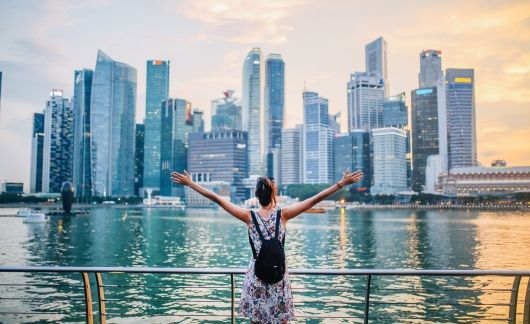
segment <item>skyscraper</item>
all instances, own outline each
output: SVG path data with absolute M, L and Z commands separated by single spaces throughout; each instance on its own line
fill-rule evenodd
M 134 190 L 135 195 L 140 196 L 140 190 L 143 186 L 144 164 L 144 152 L 145 124 L 136 124 L 135 147 L 135 167 L 134 171 L 135 177 L 135 186 Z
M 30 186 L 30 193 L 37 193 L 42 192 L 43 166 L 43 158 L 44 136 L 44 113 L 35 113 L 33 117 L 32 145 L 31 158 Z
M 145 136 L 144 141 L 145 151 L 150 153 L 144 155 L 144 187 L 159 191 L 160 185 L 160 168 L 159 170 L 160 160 L 161 112 L 162 102 L 168 98 L 169 90 L 169 74 L 170 62 L 161 60 L 147 60 L 146 88 L 146 113 L 144 122 L 145 128 Z
M 312 184 L 326 184 L 332 182 L 333 172 L 332 139 L 332 130 L 329 125 L 328 100 L 319 96 L 317 92 L 303 92 L 304 107 L 303 152 L 304 161 L 303 166 L 303 183 Z
M 268 153 L 271 149 L 279 147 L 281 143 L 281 131 L 284 125 L 285 105 L 284 100 L 285 102 L 285 64 L 280 54 L 268 54 L 265 65 L 266 67 L 264 97 L 265 118 L 267 125 L 267 133 L 265 133 L 268 138 L 267 143 L 268 147 L 266 149 Z
M 302 125 L 298 125 L 294 128 L 286 129 L 282 129 L 281 142 L 281 157 L 280 172 L 281 178 L 280 182 L 282 185 L 297 184 L 302 183 L 302 169 L 301 165 L 303 164 L 302 147 L 302 131 L 303 133 Z
M 384 90 L 384 98 L 388 97 L 389 91 L 388 75 L 387 56 L 387 44 L 385 40 L 381 37 L 380 37 L 365 46 L 365 69 L 367 73 L 373 73 L 379 78 L 383 80 Z
M 428 156 L 438 154 L 438 116 L 437 87 L 432 87 L 413 90 L 411 94 L 412 110 L 412 140 L 413 164 L 412 189 L 417 192 L 423 191 L 425 184 L 425 172 Z
M 371 186 L 371 177 L 372 173 L 370 151 L 370 135 L 368 131 L 362 130 L 354 130 L 349 133 L 339 134 L 335 136 L 333 145 L 334 163 L 334 177 L 333 181 L 337 181 L 341 179 L 345 170 L 355 171 L 359 170 L 363 172 L 363 178 L 358 182 L 351 186 L 358 189 L 362 188 L 367 189 Z
M 474 69 L 447 69 L 446 74 L 447 117 L 448 155 L 448 165 L 449 169 L 460 167 L 477 166 L 476 132 L 475 107 L 474 82 Z
M 384 86 L 384 80 L 374 73 L 364 72 L 356 72 L 351 75 L 350 80 L 347 84 L 348 98 L 348 132 L 357 129 L 363 129 L 368 130 L 381 127 L 382 123 L 382 117 L 383 101 L 385 97 Z
M 223 91 L 224 97 L 217 99 L 211 101 L 211 114 L 212 118 L 211 123 L 211 127 L 212 131 L 235 130 L 242 130 L 242 107 L 237 98 L 233 96 L 234 91 L 232 90 Z
M 265 134 L 269 134 L 266 130 L 268 124 L 264 122 L 263 110 L 262 83 L 262 53 L 260 48 L 253 48 L 248 54 L 245 59 L 243 67 L 243 107 L 242 118 L 243 130 L 248 132 L 248 153 L 249 175 L 261 175 L 265 174 L 265 147 L 267 147 Z
M 42 191 L 48 193 L 59 193 L 63 182 L 67 181 L 72 182 L 73 156 L 73 142 L 74 138 L 73 133 L 73 112 L 71 103 L 68 99 L 64 98 L 62 90 L 52 90 L 50 93 L 50 99 L 47 101 L 44 116 L 44 137 L 43 160 L 43 170 Z
M 373 139 L 373 180 L 374 182 L 371 191 L 372 194 L 383 194 L 392 195 L 407 190 L 407 173 L 406 150 L 406 134 L 404 130 L 393 127 L 372 129 Z
M 422 88 L 436 87 L 437 81 L 443 78 L 442 64 L 441 59 L 441 51 L 435 50 L 429 49 L 431 50 L 425 50 L 420 53 L 420 64 L 419 83 L 419 87 Z
M 126 64 L 112 60 L 109 56 L 99 50 L 93 80 L 91 98 L 91 111 L 90 118 L 92 135 L 91 148 L 93 194 L 97 196 L 129 196 L 134 194 L 135 134 L 136 88 L 136 69 Z
M 222 131 L 220 132 L 199 132 L 190 134 L 189 139 L 188 160 L 189 171 L 197 181 L 226 181 L 232 185 L 231 200 L 237 202 L 247 198 L 245 189 L 242 181 L 248 176 L 247 167 L 247 141 L 246 132 L 240 131 Z
M 73 183 L 76 189 L 76 196 L 80 199 L 91 197 L 91 153 L 90 146 L 91 130 L 90 121 L 91 97 L 93 70 L 84 69 L 74 71 L 74 96 L 73 101 L 74 123 L 73 172 Z
M 173 185 L 170 179 L 171 171 L 183 172 L 187 167 L 187 159 L 189 136 L 193 133 L 203 131 L 202 113 L 198 111 L 192 111 L 192 104 L 184 99 L 175 99 L 169 98 L 161 104 L 161 127 L 160 144 L 161 152 L 159 169 L 160 177 L 160 194 L 164 196 L 175 196 L 184 197 L 184 190 L 182 185 Z

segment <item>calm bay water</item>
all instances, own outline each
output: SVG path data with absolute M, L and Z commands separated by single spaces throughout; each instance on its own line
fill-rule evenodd
M 289 268 L 335 268 L 344 269 L 367 268 L 462 269 L 530 269 L 530 213 L 518 212 L 395 210 L 346 211 L 338 210 L 325 214 L 305 214 L 289 222 L 287 229 L 286 250 Z M 90 214 L 67 218 L 53 218 L 45 224 L 23 224 L 21 218 L 0 217 L 0 265 L 81 266 L 218 267 L 247 267 L 251 254 L 245 225 L 223 212 L 212 210 L 189 210 L 100 208 L 91 210 Z M 371 318 L 376 322 L 471 322 L 506 318 L 508 309 L 491 304 L 509 303 L 510 292 L 496 289 L 511 288 L 511 278 L 378 277 L 373 279 Z M 112 286 L 106 288 L 109 322 L 143 322 L 147 313 L 151 321 L 165 322 L 205 320 L 221 322 L 230 311 L 229 278 L 225 276 L 188 276 L 103 274 L 104 283 Z M 17 322 L 49 319 L 53 321 L 83 321 L 83 299 L 79 275 L 58 276 L 54 274 L 0 274 L 0 284 L 11 283 L 28 284 L 23 287 L 0 286 L 0 295 L 21 299 L 0 300 L 0 322 Z M 292 276 L 298 316 L 335 316 L 352 317 L 340 321 L 357 322 L 362 318 L 365 277 Z M 14 312 L 59 312 L 67 314 L 13 315 L 5 313 Z M 16 210 L 0 209 L 0 214 L 13 214 Z M 241 286 L 242 276 L 236 276 L 236 287 Z M 51 283 L 59 286 L 45 287 L 38 285 Z M 180 286 L 203 287 L 185 289 Z M 187 314 L 199 317 L 180 317 Z

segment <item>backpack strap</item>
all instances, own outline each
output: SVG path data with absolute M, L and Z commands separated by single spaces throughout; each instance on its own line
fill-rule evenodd
M 251 248 L 254 259 L 257 259 L 257 255 L 255 247 L 251 238 L 250 233 L 248 235 L 249 241 Z
M 265 239 L 262 233 L 258 222 L 255 215 L 254 211 L 251 210 L 251 216 L 254 224 L 256 228 L 256 230 L 259 236 L 262 241 L 265 241 Z

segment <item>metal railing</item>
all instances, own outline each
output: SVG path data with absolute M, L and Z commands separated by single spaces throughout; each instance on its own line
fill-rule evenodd
M 138 267 L 36 267 L 0 266 L 0 321 L 8 316 L 59 316 L 76 314 L 90 323 L 104 323 L 113 316 L 119 317 L 136 316 L 141 318 L 163 316 L 170 317 L 212 317 L 229 319 L 234 324 L 236 320 L 236 286 L 235 277 L 245 275 L 246 269 L 240 268 L 160 268 Z M 414 297 L 422 296 L 425 304 L 434 303 L 439 309 L 461 305 L 467 306 L 482 306 L 473 310 L 486 310 L 496 307 L 506 308 L 508 317 L 496 317 L 485 314 L 471 315 L 481 320 L 488 320 L 512 323 L 520 322 L 530 324 L 530 271 L 506 270 L 437 270 L 335 269 L 290 269 L 289 273 L 291 277 L 316 277 L 335 276 L 356 279 L 342 287 L 336 288 L 320 283 L 316 287 L 292 286 L 296 305 L 297 294 L 302 297 L 304 290 L 316 295 L 318 291 L 333 292 L 326 300 L 306 298 L 299 302 L 307 310 L 306 305 L 318 303 L 349 309 L 357 309 L 356 316 L 348 313 L 343 310 L 336 315 L 312 313 L 296 317 L 303 318 L 357 320 L 367 323 L 374 318 L 374 322 L 379 322 L 382 318 L 373 317 L 373 312 L 378 306 L 395 307 L 397 311 L 408 312 L 409 319 L 419 319 L 415 313 L 409 311 L 426 307 Z M 229 294 L 229 313 L 179 314 L 170 310 L 173 305 L 203 304 L 200 309 L 208 308 L 214 302 L 211 298 L 200 299 L 182 298 L 181 291 L 186 290 L 194 290 L 194 296 L 201 295 L 196 292 L 201 289 L 208 290 L 203 297 L 217 298 L 213 290 L 220 289 Z M 201 278 L 193 280 L 196 285 L 169 285 L 163 280 L 168 276 L 212 276 L 229 277 L 229 285 L 209 285 Z M 427 288 L 412 286 L 413 293 L 402 295 L 412 288 L 400 285 L 398 278 L 443 278 L 435 288 L 437 295 L 430 296 Z M 163 284 L 147 284 L 145 278 L 136 277 L 128 284 L 104 284 L 102 274 L 109 276 L 125 275 L 131 277 L 138 275 L 162 277 L 155 280 Z M 163 302 L 168 311 L 161 314 L 150 314 L 144 306 L 130 296 L 142 296 L 146 300 Z M 479 278 L 497 278 L 496 280 L 479 283 L 479 287 L 462 287 L 449 284 L 447 280 L 451 278 Z M 34 301 L 33 294 L 40 294 L 48 304 L 43 308 L 32 308 L 27 311 L 19 310 L 12 302 Z M 60 294 L 51 300 L 49 289 L 55 290 L 61 287 L 78 288 L 82 291 L 82 298 L 75 298 L 74 294 L 66 293 Z M 109 312 L 108 304 L 118 302 L 140 310 L 136 312 L 115 313 Z M 16 282 L 19 278 L 9 278 L 8 274 L 14 275 L 20 273 L 35 275 L 44 282 L 25 277 L 25 282 Z M 348 295 L 346 299 L 338 293 L 355 289 L 355 283 L 360 283 L 359 289 L 362 294 L 358 296 Z M 464 292 L 468 297 L 459 299 L 455 302 L 447 301 L 447 295 Z M 106 296 L 118 289 L 127 289 L 122 299 Z M 156 297 L 149 297 L 142 289 L 157 289 Z M 481 302 L 481 296 L 472 294 L 476 290 L 488 297 L 483 300 L 493 300 L 493 302 Z M 386 283 L 374 284 L 376 279 L 394 278 Z M 490 284 L 503 281 L 506 286 L 491 288 Z M 67 312 L 52 312 L 54 306 Z M 521 284 L 521 280 L 528 280 L 525 290 Z M 64 281 L 55 282 L 50 279 L 64 278 Z M 61 301 L 77 304 L 66 306 Z M 17 294 L 18 287 L 22 290 L 23 295 Z M 184 278 L 178 282 L 185 282 L 190 278 Z M 84 317 L 79 311 L 79 307 L 83 309 Z M 518 312 L 518 304 L 524 309 Z M 519 294 L 519 290 L 524 290 L 524 294 Z M 387 296 L 393 296 L 390 301 Z

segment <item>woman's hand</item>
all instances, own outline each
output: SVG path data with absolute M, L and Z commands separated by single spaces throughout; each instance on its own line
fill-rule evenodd
M 171 180 L 175 183 L 181 184 L 183 185 L 190 186 L 193 182 L 189 173 L 188 173 L 185 169 L 183 174 L 176 172 L 172 172 L 171 175 Z
M 337 184 L 341 187 L 347 186 L 357 182 L 360 181 L 364 174 L 360 171 L 351 172 L 348 168 L 344 173 L 342 179 L 337 182 Z

